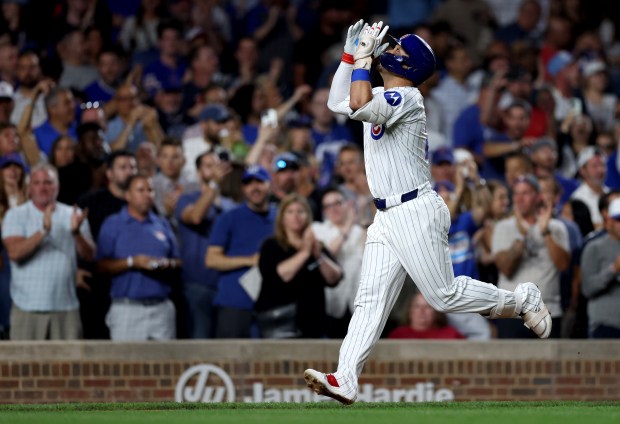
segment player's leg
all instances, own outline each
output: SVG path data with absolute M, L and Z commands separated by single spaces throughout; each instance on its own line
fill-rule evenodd
M 516 318 L 522 314 L 528 328 L 532 328 L 540 337 L 547 337 L 548 333 L 544 328 L 548 317 L 550 330 L 550 318 L 540 298 L 540 291 L 533 283 L 520 284 L 514 293 L 466 276 L 454 277 L 447 236 L 450 224 L 449 212 L 443 201 L 432 192 L 403 205 L 387 210 L 395 224 L 395 228 L 409 228 L 409 231 L 391 232 L 390 240 L 403 265 L 431 306 L 440 312 L 476 312 L 494 318 Z
M 399 294 L 406 275 L 405 271 L 394 252 L 387 246 L 372 238 L 376 223 L 369 230 L 368 238 L 363 259 L 360 285 L 356 296 L 354 312 L 340 350 L 338 370 L 334 373 L 326 375 L 314 370 L 306 370 L 305 377 L 309 386 L 318 393 L 332 397 L 346 404 L 353 403 L 356 399 L 358 387 L 358 378 L 369 355 L 372 348 L 380 336 L 394 304 Z

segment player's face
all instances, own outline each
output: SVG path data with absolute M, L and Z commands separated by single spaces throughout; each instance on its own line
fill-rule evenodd
M 288 232 L 300 234 L 304 231 L 307 226 L 309 222 L 309 217 L 306 209 L 299 203 L 295 202 L 288 205 L 285 210 L 283 214 L 283 225 L 286 231 Z

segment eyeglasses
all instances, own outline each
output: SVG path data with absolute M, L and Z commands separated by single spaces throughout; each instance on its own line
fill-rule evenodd
M 331 203 L 327 203 L 323 205 L 323 209 L 327 210 L 337 206 L 342 206 L 344 202 L 343 200 L 339 200 Z
M 96 109 L 100 108 L 101 104 L 97 101 L 93 102 L 88 101 L 90 102 L 87 102 L 80 104 L 80 109 L 83 110 Z

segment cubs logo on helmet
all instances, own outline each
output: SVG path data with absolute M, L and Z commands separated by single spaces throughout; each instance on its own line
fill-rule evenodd
M 382 125 L 372 125 L 371 128 L 371 137 L 375 140 L 377 140 L 381 138 L 385 132 L 385 126 L 381 124 Z

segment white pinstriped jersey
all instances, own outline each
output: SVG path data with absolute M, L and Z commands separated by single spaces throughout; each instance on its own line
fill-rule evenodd
M 364 121 L 364 145 L 366 173 L 371 192 L 374 197 L 383 198 L 408 192 L 430 180 L 430 171 L 428 159 L 428 147 L 426 129 L 426 118 L 423 103 L 423 98 L 418 89 L 414 87 L 399 87 L 384 91 L 383 87 L 373 88 L 373 99 L 361 108 L 349 115 L 353 119 Z
M 332 82 L 328 104 L 329 108 L 336 113 L 348 115 L 352 119 L 364 121 L 364 144 L 365 166 L 370 190 L 374 198 L 384 198 L 409 192 L 430 180 L 430 169 L 428 159 L 428 146 L 426 130 L 426 117 L 423 104 L 423 98 L 418 89 L 414 87 L 398 87 L 385 91 L 382 86 L 372 89 L 373 99 L 354 113 L 349 106 L 349 94 L 352 65 L 341 62 Z

